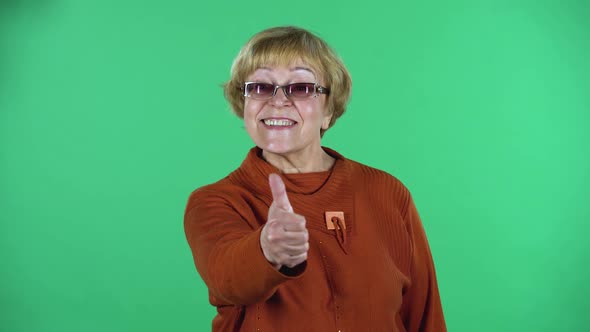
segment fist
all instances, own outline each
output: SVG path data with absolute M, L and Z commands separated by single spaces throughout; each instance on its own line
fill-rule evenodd
M 273 200 L 269 208 L 267 221 L 262 230 L 260 240 L 261 246 L 266 259 L 278 269 L 284 266 L 291 268 L 303 262 L 307 259 L 307 253 L 309 248 L 308 237 L 308 232 L 306 228 L 306 221 L 304 217 L 293 212 L 293 209 L 288 199 L 284 183 L 279 175 L 275 174 L 270 174 L 269 179 L 269 183 L 272 194 Z

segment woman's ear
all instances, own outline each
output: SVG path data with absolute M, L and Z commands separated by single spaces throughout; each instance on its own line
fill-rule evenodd
M 331 111 L 329 115 L 325 115 L 323 121 L 322 120 L 322 124 L 321 128 L 324 130 L 327 130 L 329 128 L 333 114 Z

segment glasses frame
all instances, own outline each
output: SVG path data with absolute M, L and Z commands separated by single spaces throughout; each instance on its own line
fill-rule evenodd
M 324 94 L 329 95 L 329 88 L 323 87 L 317 83 L 307 82 L 300 82 L 292 83 L 285 85 L 274 85 L 271 83 L 258 82 L 252 81 L 248 81 L 250 82 L 245 82 L 241 88 L 243 92 L 243 96 L 257 100 L 269 100 L 273 98 L 276 94 L 279 88 L 283 90 L 283 92 L 288 99 L 299 100 L 304 100 L 317 97 L 318 94 Z M 296 84 L 314 84 L 314 94 L 304 98 L 293 98 L 287 94 L 287 87 Z M 254 83 L 261 84 L 269 84 L 274 86 L 274 89 L 271 95 L 267 98 L 258 98 L 248 95 L 247 90 L 247 86 Z

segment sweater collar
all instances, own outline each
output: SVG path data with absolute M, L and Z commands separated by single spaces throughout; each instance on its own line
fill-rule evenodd
M 262 157 L 262 150 L 258 147 L 253 147 L 249 152 L 239 168 L 230 175 L 230 180 L 238 182 L 259 195 L 271 200 L 272 198 L 268 182 L 269 174 L 274 173 L 279 174 L 285 184 L 287 192 L 292 193 L 306 195 L 313 195 L 317 193 L 323 192 L 328 183 L 340 182 L 344 181 L 348 172 L 343 172 L 347 167 L 347 159 L 337 152 L 327 147 L 322 147 L 323 150 L 335 159 L 335 163 L 329 171 L 329 175 L 323 174 L 325 181 L 320 181 L 317 187 L 301 186 L 297 185 L 297 180 L 302 177 L 308 177 L 313 176 L 313 173 L 290 174 L 282 174 L 280 170 L 266 161 Z M 318 177 L 323 177 L 318 172 Z

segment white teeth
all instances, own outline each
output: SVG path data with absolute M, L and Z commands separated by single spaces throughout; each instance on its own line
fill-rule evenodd
M 264 122 L 266 125 L 271 126 L 290 126 L 294 124 L 295 122 L 290 120 L 280 119 L 265 119 Z

